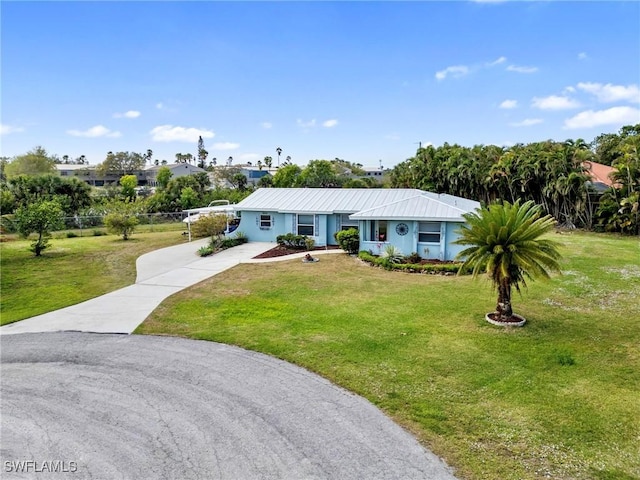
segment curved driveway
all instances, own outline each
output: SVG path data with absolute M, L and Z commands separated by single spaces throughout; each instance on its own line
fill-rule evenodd
M 4 334 L 65 331 L 77 331 L 107 333 L 132 333 L 163 300 L 173 294 L 239 264 L 250 260 L 255 256 L 273 247 L 271 243 L 251 242 L 228 249 L 211 256 L 202 258 L 197 255 L 198 248 L 208 243 L 208 238 L 152 251 L 139 257 L 136 262 L 137 279 L 134 284 L 81 303 L 0 327 L 0 334 Z
M 421 447 L 414 438 L 391 421 L 369 402 L 336 386 L 318 376 L 280 360 L 230 346 L 179 338 L 79 333 L 50 333 L 0 336 L 2 368 L 1 425 L 3 478 L 144 479 L 389 479 L 454 480 L 453 476 L 439 459 Z M 34 473 L 46 461 L 78 468 L 75 473 Z M 8 471 L 24 460 L 34 461 L 29 472 L 20 476 Z

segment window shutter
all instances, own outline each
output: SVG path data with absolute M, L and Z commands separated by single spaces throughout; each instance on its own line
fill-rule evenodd
M 296 214 L 292 214 L 292 225 L 291 232 L 295 234 L 297 234 L 297 216 Z
M 314 236 L 318 236 L 319 234 L 319 215 L 314 215 Z
M 336 215 L 336 231 L 340 231 L 342 226 L 342 216 L 340 215 Z

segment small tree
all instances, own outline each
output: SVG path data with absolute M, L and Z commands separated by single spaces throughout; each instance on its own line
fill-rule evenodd
M 357 229 L 351 228 L 352 229 L 344 230 L 340 231 L 335 234 L 336 239 L 341 248 L 350 254 L 357 254 L 359 250 L 359 233 Z
M 477 212 L 464 214 L 467 225 L 463 225 L 459 230 L 461 237 L 453 243 L 461 245 L 472 245 L 462 250 L 457 257 L 465 261 L 459 272 L 472 268 L 474 277 L 481 273 L 486 272 L 498 294 L 496 310 L 493 314 L 494 320 L 502 322 L 509 322 L 513 314 L 511 299 L 512 287 L 520 293 L 521 286 L 526 287 L 526 279 L 537 277 L 548 278 L 550 271 L 560 271 L 558 260 L 560 256 L 557 243 L 551 240 L 538 238 L 554 228 L 556 221 L 549 215 L 541 216 L 542 207 L 529 200 L 520 206 L 519 200 L 512 204 L 505 201 L 491 205 Z
M 165 190 L 170 180 L 173 175 L 170 169 L 166 166 L 162 166 L 162 167 L 158 169 L 156 180 L 160 189 Z
M 36 241 L 31 244 L 30 251 L 34 252 L 36 256 L 41 256 L 41 252 L 50 246 L 49 242 L 50 232 L 55 229 L 61 227 L 63 222 L 63 212 L 58 202 L 52 201 L 41 201 L 39 202 L 21 206 L 16 212 L 15 216 L 17 223 L 17 230 L 22 236 L 26 238 L 32 233 L 37 233 L 38 237 Z
M 135 188 L 139 184 L 135 175 L 126 175 L 121 177 L 119 182 L 121 187 L 121 193 L 124 198 L 130 200 L 134 199 L 136 195 Z
M 109 212 L 104 218 L 104 222 L 109 232 L 118 235 L 122 235 L 123 240 L 128 240 L 138 223 L 138 206 L 135 202 L 129 201 L 123 202 L 114 202 L 110 204 L 108 208 Z

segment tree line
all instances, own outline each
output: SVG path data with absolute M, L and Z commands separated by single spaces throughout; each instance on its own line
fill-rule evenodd
M 448 144 L 419 148 L 415 155 L 393 168 L 390 173 L 390 185 L 395 188 L 415 188 L 473 199 L 488 204 L 500 199 L 512 202 L 530 200 L 542 206 L 544 212 L 553 216 L 561 225 L 639 234 L 640 158 L 640 124 L 623 127 L 618 134 L 602 134 L 590 144 L 581 139 L 559 142 L 551 140 L 511 146 L 479 145 L 468 147 Z M 588 161 L 609 164 L 615 169 L 612 178 L 616 184 L 603 193 L 595 189 L 588 171 Z

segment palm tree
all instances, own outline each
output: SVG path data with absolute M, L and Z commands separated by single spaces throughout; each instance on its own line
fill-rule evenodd
M 280 164 L 280 156 L 282 152 L 282 149 L 279 147 L 277 147 L 276 150 L 278 157 L 278 167 Z
M 520 205 L 519 200 L 512 204 L 506 201 L 493 204 L 479 211 L 463 215 L 467 223 L 459 229 L 460 237 L 455 243 L 461 245 L 471 245 L 458 253 L 458 258 L 465 261 L 460 272 L 472 267 L 474 278 L 480 273 L 486 272 L 498 294 L 496 311 L 491 315 L 496 322 L 513 322 L 513 313 L 511 301 L 512 287 L 520 293 L 521 286 L 526 287 L 526 279 L 532 279 L 536 277 L 548 278 L 551 271 L 560 271 L 558 260 L 560 256 L 557 243 L 551 240 L 538 238 L 555 227 L 555 219 L 549 215 L 542 216 L 542 207 L 530 200 Z

